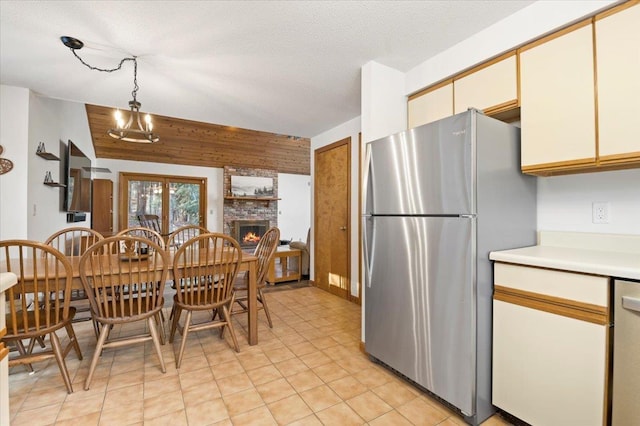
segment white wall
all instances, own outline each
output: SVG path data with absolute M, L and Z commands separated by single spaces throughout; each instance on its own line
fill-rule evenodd
M 42 241 L 54 232 L 66 226 L 66 213 L 61 210 L 62 189 L 43 185 L 45 172 L 50 170 L 54 181 L 64 181 L 64 171 L 61 175 L 61 166 L 63 162 L 45 160 L 35 155 L 39 142 L 44 142 L 48 152 L 64 157 L 64 152 L 60 153 L 60 141 L 73 140 L 90 158 L 94 157 L 84 104 L 53 100 L 36 95 L 27 89 L 2 85 L 1 98 L 2 106 L 0 111 L 1 131 L 1 143 L 6 148 L 2 156 L 11 159 L 14 163 L 14 170 L 0 177 L 0 239 L 16 238 L 31 239 Z M 89 224 L 88 221 L 79 224 Z
M 407 126 L 407 100 L 404 92 L 405 80 L 405 75 L 399 71 L 375 62 L 371 61 L 362 67 L 361 86 L 361 116 L 362 142 L 368 142 L 404 130 Z
M 278 173 L 278 196 L 281 200 L 278 201 L 278 224 L 281 239 L 305 242 L 311 221 L 311 177 L 306 175 L 288 174 Z
M 538 178 L 538 230 L 570 231 L 617 234 L 631 234 L 640 235 L 640 169 L 626 170 L 552 177 Z M 592 202 L 608 202 L 610 220 L 609 224 L 592 224 Z
M 361 126 L 360 117 L 355 118 L 321 134 L 311 138 L 311 162 L 312 192 L 313 195 L 313 177 L 315 172 L 314 155 L 315 150 L 348 137 L 351 137 L 351 201 L 350 241 L 351 247 L 351 254 L 350 258 L 351 266 L 351 295 L 358 296 L 358 248 L 360 243 L 358 239 L 358 227 L 360 212 L 358 211 L 359 183 L 359 134 Z M 312 216 L 311 221 L 311 246 L 309 247 L 310 255 L 310 278 L 314 280 L 314 256 L 313 237 L 315 230 Z M 311 197 L 311 215 L 313 215 L 313 197 Z
M 95 156 L 84 104 L 47 98 L 30 93 L 29 122 L 28 175 L 27 234 L 29 239 L 43 241 L 50 235 L 59 230 L 68 226 L 91 226 L 91 215 L 87 212 L 85 221 L 72 224 L 67 223 L 66 216 L 62 203 L 65 189 L 43 185 L 45 172 L 50 170 L 54 181 L 64 183 L 65 177 L 65 148 L 70 140 L 95 164 Z M 39 142 L 44 142 L 47 151 L 59 156 L 61 161 L 48 161 L 35 155 Z M 63 142 L 63 149 L 59 146 Z
M 0 85 L 0 144 L 4 148 L 0 157 L 10 159 L 13 164 L 13 169 L 9 172 L 0 176 L 0 239 L 27 239 L 27 192 L 29 147 L 28 138 L 29 104 L 29 89 Z

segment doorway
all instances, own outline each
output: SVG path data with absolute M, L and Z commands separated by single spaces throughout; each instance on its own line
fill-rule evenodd
M 206 179 L 166 175 L 158 175 L 120 172 L 119 220 L 119 229 L 139 226 L 138 216 L 144 214 L 158 215 L 162 235 L 168 235 L 179 227 L 186 225 L 198 225 L 206 227 Z
M 350 290 L 350 199 L 351 138 L 346 138 L 315 151 L 314 198 L 314 285 L 322 289 L 351 301 Z

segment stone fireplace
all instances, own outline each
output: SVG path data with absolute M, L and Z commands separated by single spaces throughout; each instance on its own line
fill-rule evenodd
M 252 248 L 256 246 L 261 238 L 269 228 L 269 220 L 233 220 L 232 225 L 231 236 L 238 241 L 242 248 Z
M 224 200 L 223 209 L 223 217 L 224 233 L 231 236 L 239 242 L 243 249 L 250 249 L 255 247 L 260 238 L 271 226 L 278 226 L 277 171 L 273 170 L 256 169 L 224 166 L 223 187 Z M 231 176 L 267 177 L 272 179 L 274 188 L 273 197 L 262 199 L 258 197 L 236 197 L 231 192 Z M 253 233 L 247 237 L 246 233 Z

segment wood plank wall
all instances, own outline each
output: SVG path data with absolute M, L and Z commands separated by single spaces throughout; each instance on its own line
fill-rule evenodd
M 107 131 L 114 126 L 113 108 L 86 104 L 86 108 L 90 130 L 97 159 L 104 158 L 213 167 L 231 166 L 249 168 L 271 169 L 281 173 L 310 175 L 310 139 L 289 136 L 155 115 L 153 117 L 154 132 L 160 137 L 160 141 L 153 144 L 142 144 L 120 141 L 108 136 Z

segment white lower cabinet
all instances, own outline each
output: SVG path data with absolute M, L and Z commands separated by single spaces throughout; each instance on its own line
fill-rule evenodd
M 605 424 L 607 414 L 607 378 L 609 326 L 608 301 L 609 278 L 496 263 L 495 268 L 495 292 L 493 306 L 493 385 L 492 403 L 512 415 L 533 425 L 587 426 Z M 584 278 L 584 291 L 580 291 L 580 281 Z M 573 291 L 577 297 L 570 297 Z

